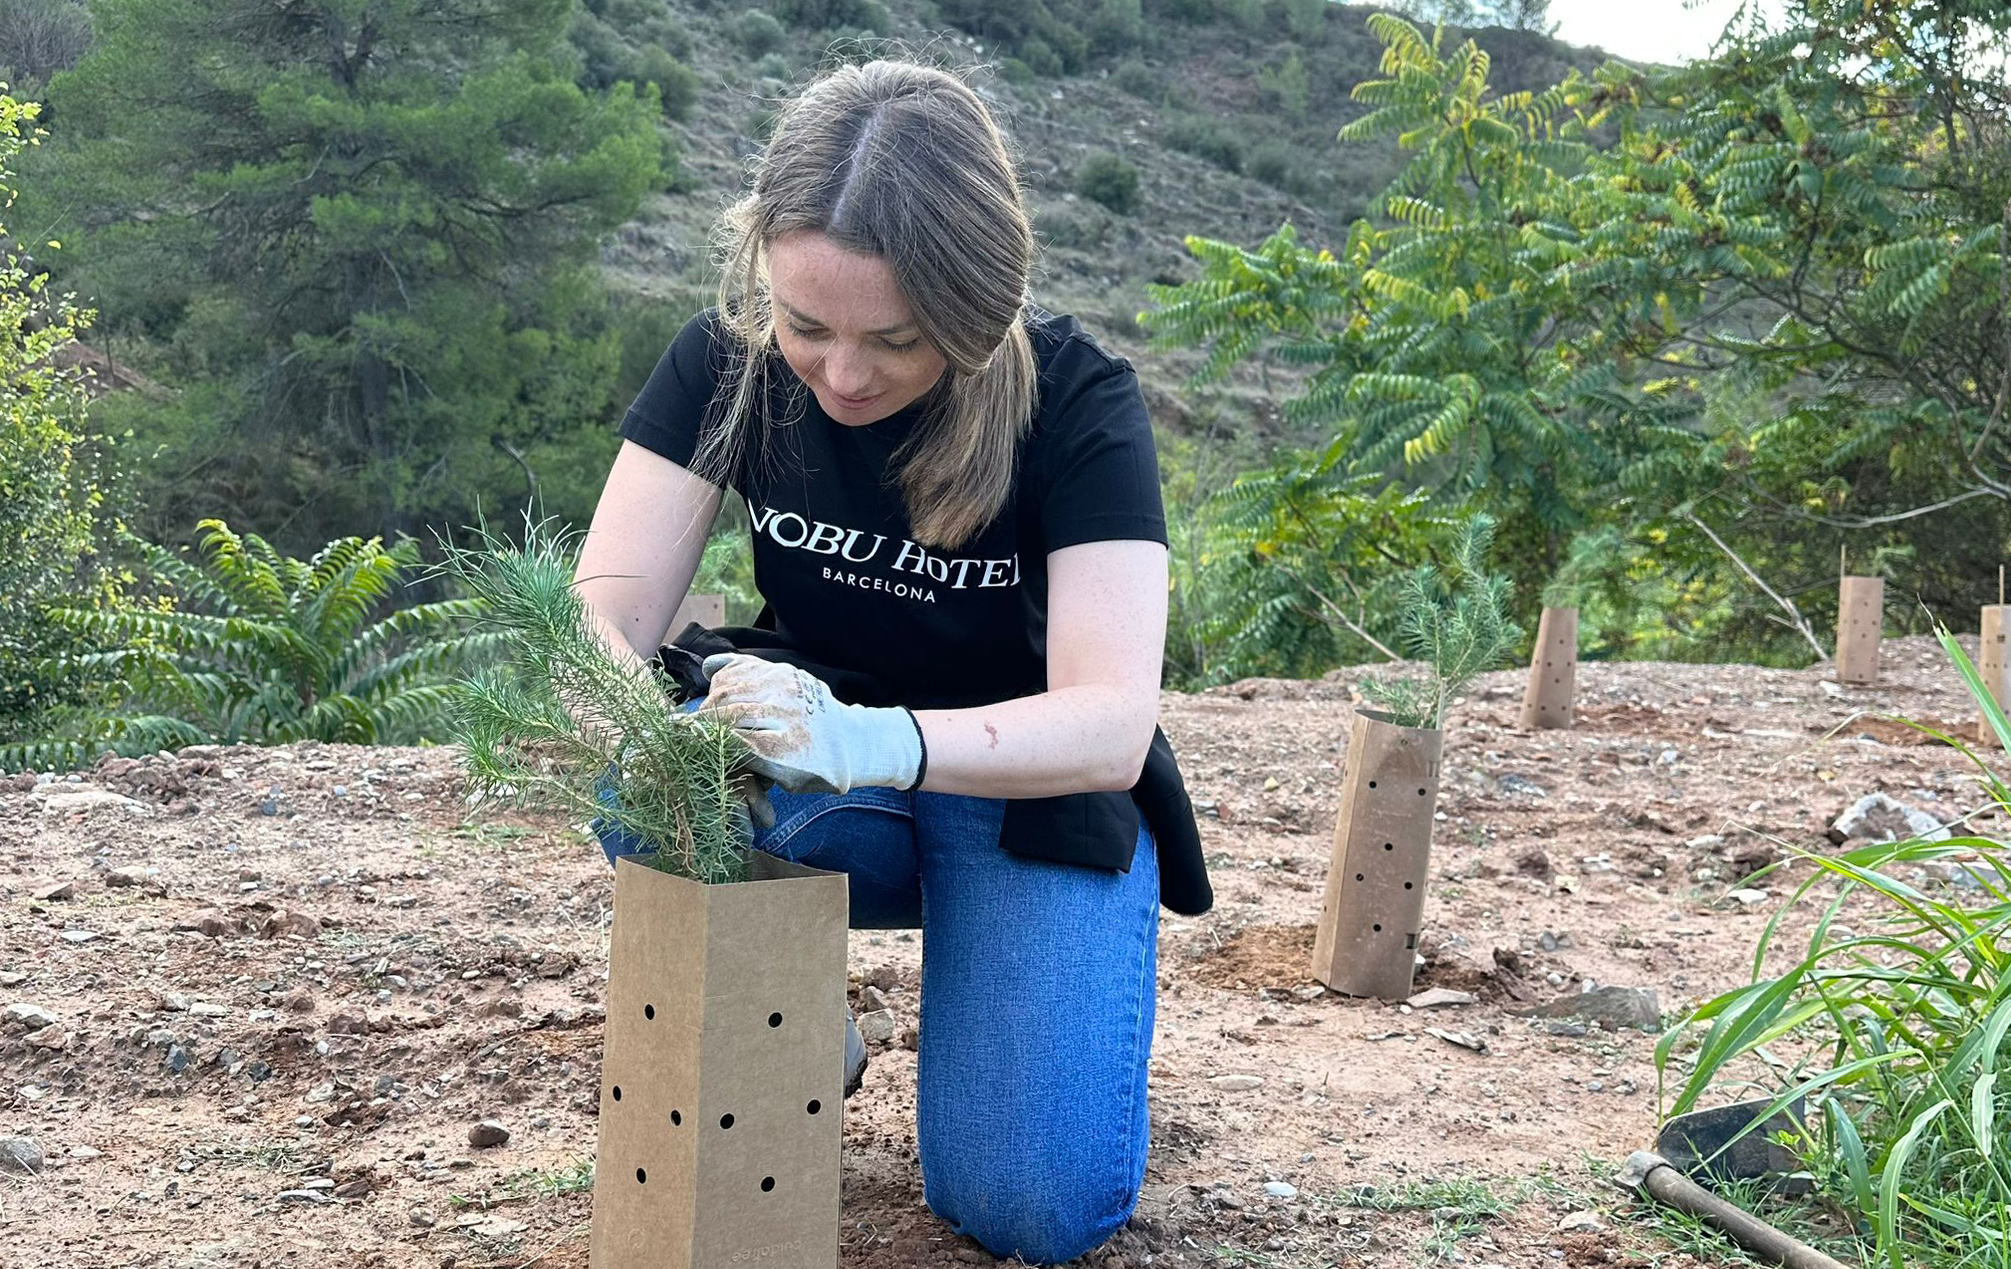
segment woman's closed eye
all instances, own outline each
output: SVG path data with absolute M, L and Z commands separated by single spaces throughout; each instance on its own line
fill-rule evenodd
M 799 338 L 819 341 L 829 339 L 829 332 L 820 327 L 805 327 L 793 321 L 786 322 L 789 331 Z M 882 338 L 879 342 L 890 351 L 907 352 L 919 347 L 922 341 L 919 337 L 902 342 Z

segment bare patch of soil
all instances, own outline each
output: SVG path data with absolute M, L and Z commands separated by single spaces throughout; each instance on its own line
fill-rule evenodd
M 1580 727 L 1552 733 L 1515 729 L 1522 673 L 1489 675 L 1451 717 L 1418 984 L 1472 992 L 1478 1004 L 1430 1011 L 1310 991 L 1309 946 L 1327 868 L 1356 671 L 1304 684 L 1261 679 L 1164 702 L 1163 720 L 1188 772 L 1219 897 L 1210 914 L 1163 919 L 1150 1167 L 1137 1218 L 1091 1264 L 1420 1264 L 1454 1251 L 1477 1265 L 1642 1264 L 1646 1249 L 1587 1165 L 1646 1145 L 1656 1126 L 1653 1036 L 1522 1013 L 1593 984 L 1652 988 L 1669 1015 L 1745 980 L 1754 941 L 1803 873 L 1771 873 L 1752 904 L 1727 894 L 1784 844 L 1829 850 L 1823 830 L 1854 799 L 1877 790 L 1948 820 L 1977 803 L 1963 755 L 1866 724 L 1866 712 L 1959 721 L 1967 698 L 1929 639 L 1888 641 L 1879 688 L 1824 687 L 1825 669 L 1594 663 L 1580 667 Z M 536 817 L 466 824 L 453 751 L 306 746 L 185 751 L 49 784 L 0 780 L 0 1004 L 32 1004 L 56 1020 L 0 1022 L 0 1136 L 33 1137 L 47 1159 L 38 1175 L 0 1175 L 0 1262 L 40 1266 L 584 1266 L 588 1199 L 577 1183 L 593 1151 L 611 878 L 597 848 L 576 827 Z M 914 1058 L 899 1034 L 915 1024 L 921 948 L 912 934 L 855 933 L 853 975 L 886 994 L 900 1026 L 846 1109 L 845 1265 L 991 1263 L 926 1212 L 914 1155 Z M 1607 1208 L 1613 1231 L 1558 1233 L 1561 1215 Z M 505 1124 L 506 1143 L 472 1147 L 468 1130 L 485 1117 Z

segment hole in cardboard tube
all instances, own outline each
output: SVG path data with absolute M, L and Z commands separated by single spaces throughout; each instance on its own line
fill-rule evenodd
M 1377 788 L 1377 781 L 1371 779 L 1368 783 L 1368 787 L 1372 789 Z
M 772 1028 L 779 1028 L 782 1023 L 782 1014 L 778 1012 L 770 1014 L 768 1018 L 768 1025 Z
M 720 1126 L 722 1130 L 730 1129 L 734 1123 L 734 1117 L 731 1113 L 723 1114 L 720 1120 Z
M 1427 788 L 1421 787 L 1417 791 L 1419 796 L 1427 796 Z
M 639 1184 L 646 1183 L 646 1169 L 639 1167 L 636 1170 L 636 1178 Z
M 670 1113 L 670 1121 L 673 1127 L 681 1126 L 682 1119 L 680 1111 L 673 1109 Z
M 1372 925 L 1372 932 L 1379 932 L 1382 930 L 1382 926 L 1378 923 Z
M 775 1179 L 771 1176 L 764 1177 L 759 1186 L 763 1192 L 769 1192 L 773 1190 L 775 1186 Z
M 1361 873 L 1356 873 L 1355 878 L 1356 882 L 1361 882 L 1365 880 L 1365 875 Z
M 821 1109 L 821 1101 L 814 1099 L 808 1102 L 806 1109 L 807 1113 L 811 1115 L 815 1115 L 819 1113 Z
M 617 1085 L 612 1087 L 612 1099 L 618 1102 L 622 1099 L 621 1087 Z
M 644 1015 L 647 1020 L 653 1020 L 655 1015 L 654 1004 L 646 1004 L 644 1010 Z
M 1404 883 L 1404 887 L 1406 890 L 1410 890 L 1414 888 L 1414 883 L 1408 881 Z
M 1385 842 L 1385 851 L 1394 851 L 1394 842 Z

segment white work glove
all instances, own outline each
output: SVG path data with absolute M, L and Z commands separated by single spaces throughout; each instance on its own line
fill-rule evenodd
M 737 653 L 708 656 L 702 665 L 710 680 L 710 692 L 701 710 L 726 715 L 753 753 L 747 767 L 787 791 L 844 793 L 858 787 L 887 786 L 907 790 L 918 786 L 927 767 L 921 733 L 913 714 L 903 707 L 875 708 L 839 702 L 820 679 L 795 667 Z

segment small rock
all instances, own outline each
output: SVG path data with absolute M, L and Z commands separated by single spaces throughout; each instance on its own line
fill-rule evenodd
M 1262 1086 L 1264 1082 L 1262 1077 L 1246 1074 L 1229 1074 L 1209 1078 L 1209 1083 L 1219 1091 L 1228 1092 L 1252 1091 Z
M 1745 907 L 1755 906 L 1766 901 L 1770 898 L 1769 891 L 1751 888 L 1739 888 L 1729 892 L 1727 898 Z
M 1906 805 L 1882 793 L 1872 793 L 1858 800 L 1837 819 L 1827 832 L 1831 840 L 1839 844 L 1853 838 L 1862 838 L 1877 842 L 1889 842 L 1914 838 L 1929 841 L 1947 840 L 1950 835 L 1946 827 L 1934 816 Z
M 69 1157 L 80 1160 L 89 1160 L 98 1158 L 102 1156 L 102 1152 L 92 1147 L 85 1145 L 78 1145 L 70 1148 L 68 1152 Z
M 479 1148 L 498 1146 L 507 1142 L 510 1138 L 510 1133 L 500 1121 L 492 1119 L 484 1119 L 469 1129 L 468 1140 L 471 1146 Z
M 1600 1232 L 1608 1228 L 1596 1213 L 1589 1211 L 1576 1211 L 1565 1216 L 1557 1223 L 1556 1230 L 1561 1233 L 1580 1232 Z
M 70 1038 L 69 1032 L 60 1027 L 46 1027 L 33 1033 L 27 1040 L 29 1047 L 46 1051 L 61 1051 L 67 1048 Z
M 17 1002 L 5 1006 L 4 1015 L 7 1021 L 32 1031 L 56 1024 L 60 1021 L 57 1015 L 41 1006 L 25 1002 Z
M 99 932 L 83 929 L 66 929 L 61 932 L 60 937 L 63 941 L 76 945 L 80 945 L 94 941 L 102 937 Z
M 375 1189 L 374 1181 L 368 1175 L 335 1186 L 331 1192 L 335 1198 L 348 1199 L 365 1197 Z
M 103 877 L 104 885 L 108 888 L 127 888 L 136 887 L 141 884 L 142 878 L 137 874 L 127 869 L 113 869 L 105 873 Z
M 192 1062 L 192 1057 L 186 1048 L 179 1044 L 169 1044 L 163 1060 L 164 1064 L 173 1074 L 182 1074 Z
M 22 985 L 27 982 L 29 977 L 26 973 L 14 971 L 0 972 L 0 988 L 10 988 Z
M 38 901 L 58 901 L 71 899 L 76 895 L 75 881 L 65 880 L 41 885 L 31 892 L 34 899 Z
M 870 1012 L 889 1009 L 889 1000 L 881 990 L 869 984 L 860 989 L 860 1007 L 862 1012 Z
M 1478 998 L 1470 993 L 1442 988 L 1430 988 L 1409 998 L 1408 1003 L 1412 1008 L 1423 1009 L 1471 1005 L 1477 1003 Z
M 1502 774 L 1496 778 L 1496 785 L 1500 792 L 1507 795 L 1539 799 L 1547 797 L 1547 789 L 1532 779 L 1511 772 Z
M 1480 1053 L 1488 1052 L 1486 1042 L 1468 1033 L 1450 1032 L 1434 1027 L 1426 1027 L 1426 1033 L 1456 1046 Z
M 1648 990 L 1608 985 L 1562 997 L 1548 1004 L 1520 1012 L 1524 1017 L 1577 1018 L 1596 1023 L 1611 1031 L 1631 1027 L 1653 1032 L 1660 1029 L 1661 1014 L 1656 994 Z
M 28 1137 L 0 1137 L 0 1172 L 31 1174 L 39 1173 L 43 1168 L 45 1161 L 43 1149 L 36 1139 Z
M 1297 1197 L 1298 1191 L 1296 1187 L 1289 1183 L 1280 1181 L 1272 1181 L 1265 1184 L 1263 1188 L 1267 1195 L 1274 1198 L 1289 1200 Z
M 317 919 L 305 913 L 281 909 L 274 912 L 266 918 L 260 929 L 261 936 L 268 939 L 289 936 L 311 940 L 320 937 L 322 926 Z
M 1280 786 L 1279 781 L 1274 777 L 1267 777 L 1262 787 L 1265 792 L 1269 792 L 1276 791 Z
M 1714 834 L 1706 834 L 1685 841 L 1686 848 L 1697 850 L 1709 849 L 1722 844 L 1726 840 L 1722 835 Z
M 221 1018 L 230 1016 L 232 1010 L 227 1006 L 206 1002 L 198 1001 L 191 1003 L 188 1007 L 188 1012 L 197 1017 Z
M 870 1043 L 887 1043 L 893 1039 L 898 1030 L 896 1020 L 891 1010 L 883 1009 L 861 1013 L 856 1021 L 861 1036 Z
M 413 1226 L 424 1229 L 434 1227 L 437 1222 L 435 1217 L 424 1209 L 414 1208 L 408 1214 L 408 1220 Z
M 312 1205 L 321 1205 L 330 1203 L 334 1200 L 328 1193 L 318 1190 L 296 1189 L 279 1192 L 276 1196 L 277 1201 L 284 1203 L 302 1203 Z
M 266 798 L 261 801 L 259 810 L 262 816 L 275 817 L 280 813 L 279 804 L 276 799 Z
M 288 993 L 284 998 L 282 1003 L 286 1009 L 295 1012 L 311 1012 L 315 1006 L 314 996 L 307 988 L 299 987 Z

